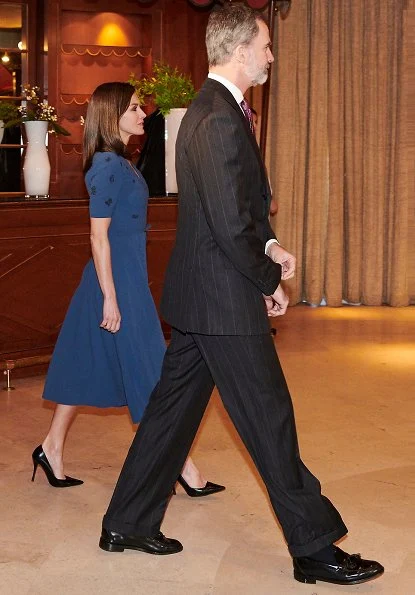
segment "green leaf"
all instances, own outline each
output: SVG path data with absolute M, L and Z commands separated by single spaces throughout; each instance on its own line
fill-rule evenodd
M 71 133 L 61 126 L 55 122 L 50 122 L 50 124 L 55 133 L 61 135 L 65 136 L 69 136 L 72 134 Z
M 12 127 L 21 125 L 22 121 L 21 118 L 17 118 L 19 119 L 10 120 L 6 123 L 4 124 L 4 128 L 10 128 Z
M 196 92 L 190 77 L 179 72 L 177 68 L 173 68 L 165 64 L 156 62 L 153 66 L 153 75 L 144 75 L 137 79 L 134 73 L 130 75 L 128 82 L 135 87 L 136 93 L 141 104 L 144 104 L 147 97 L 152 96 L 161 113 L 165 116 L 174 108 L 187 107 L 196 95 Z

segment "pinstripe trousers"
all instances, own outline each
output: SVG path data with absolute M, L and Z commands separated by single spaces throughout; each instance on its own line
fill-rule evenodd
M 292 556 L 307 556 L 334 542 L 346 534 L 347 530 L 337 510 L 321 492 L 320 484 L 301 460 L 298 447 L 292 402 L 271 336 L 267 334 L 252 336 L 217 336 L 186 333 L 173 329 L 171 341 L 165 356 L 160 381 L 153 392 L 126 459 L 103 523 L 104 528 L 130 535 L 154 536 L 159 530 L 174 485 L 186 459 L 215 384 L 218 389 L 226 409 L 255 464 L 267 488 L 271 503 L 282 529 L 290 552 Z

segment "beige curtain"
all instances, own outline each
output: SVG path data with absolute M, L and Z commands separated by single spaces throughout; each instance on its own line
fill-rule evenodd
M 274 45 L 275 62 L 271 78 L 266 160 L 274 195 L 279 205 L 275 231 L 283 244 L 298 257 L 297 277 L 287 284 L 292 304 L 303 300 L 318 305 L 324 299 L 331 307 L 347 303 L 407 305 L 415 298 L 413 243 L 409 234 L 414 231 L 414 105 L 410 98 L 411 81 L 408 75 L 414 41 L 413 28 L 413 0 L 293 0 L 289 17 L 283 21 L 277 17 Z

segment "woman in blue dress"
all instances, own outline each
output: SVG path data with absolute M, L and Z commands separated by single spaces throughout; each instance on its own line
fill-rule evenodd
M 141 110 L 134 89 L 127 83 L 105 83 L 96 89 L 89 102 L 84 131 L 83 151 L 85 180 L 90 198 L 90 216 L 92 257 L 85 267 L 81 282 L 73 297 L 57 341 L 46 379 L 43 398 L 57 403 L 49 432 L 41 445 L 36 448 L 32 455 L 34 467 L 33 480 L 38 466 L 42 467 L 50 484 L 55 487 L 70 487 L 84 482 L 64 475 L 63 452 L 65 438 L 79 406 L 114 407 L 127 405 L 134 423 L 139 423 L 152 391 L 159 380 L 165 348 L 165 343 L 157 313 L 148 284 L 146 257 L 146 239 L 148 188 L 142 175 L 125 156 L 127 143 L 132 135 L 143 135 L 145 113 Z M 225 487 L 205 481 L 189 457 L 178 480 L 190 496 L 201 496 L 220 491 Z

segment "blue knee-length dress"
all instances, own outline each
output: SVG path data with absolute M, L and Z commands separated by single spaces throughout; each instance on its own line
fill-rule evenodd
M 112 152 L 98 152 L 94 156 L 92 165 L 85 178 L 90 198 L 90 216 L 99 218 L 112 217 L 108 233 L 111 250 L 112 271 L 121 318 L 121 328 L 115 335 L 99 327 L 103 317 L 103 297 L 92 258 L 87 264 L 80 283 L 72 299 L 57 341 L 46 379 L 43 398 L 57 403 L 71 405 L 88 405 L 98 407 L 114 407 L 128 405 L 133 422 L 138 422 L 141 418 L 151 393 L 159 378 L 165 349 L 165 344 L 157 312 L 148 284 L 146 257 L 146 239 L 148 188 L 140 172 L 122 157 Z

